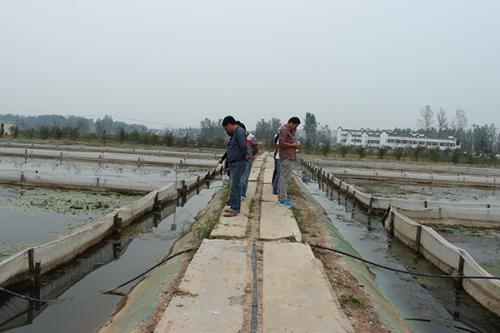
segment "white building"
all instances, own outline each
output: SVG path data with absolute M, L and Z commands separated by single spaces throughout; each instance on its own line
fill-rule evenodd
M 452 149 L 459 149 L 460 145 L 454 137 L 450 137 L 447 139 L 434 139 L 425 137 L 423 134 L 416 133 L 406 136 L 394 133 L 389 130 L 374 130 L 366 129 L 352 130 L 339 127 L 337 130 L 337 144 L 346 146 L 350 146 L 370 148 L 380 148 L 384 147 L 393 149 L 396 148 L 413 148 L 420 147 L 432 149 L 433 148 L 438 148 L 441 150 Z
M 5 121 L 0 121 L 0 134 L 7 135 L 11 135 L 13 130 L 16 126 L 16 124 L 15 122 Z

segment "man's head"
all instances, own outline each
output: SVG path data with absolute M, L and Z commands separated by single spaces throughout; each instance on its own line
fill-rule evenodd
M 296 130 L 300 123 L 301 123 L 299 118 L 297 117 L 293 117 L 289 119 L 287 124 L 289 129 L 294 130 Z
M 230 116 L 226 116 L 223 120 L 222 122 L 222 126 L 223 126 L 225 130 L 228 135 L 232 135 L 235 131 L 238 126 L 234 117 Z

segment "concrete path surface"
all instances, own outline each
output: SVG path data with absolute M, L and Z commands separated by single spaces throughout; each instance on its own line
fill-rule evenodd
M 334 293 L 323 270 L 321 262 L 315 258 L 309 246 L 299 243 L 266 242 L 264 246 L 263 291 L 263 332 L 334 332 L 338 333 L 345 332 L 354 332 L 351 324 L 341 309 Z
M 269 240 L 292 239 L 298 242 L 302 242 L 302 237 L 299 229 L 290 209 L 290 208 L 278 205 L 277 201 L 273 202 L 261 202 L 260 240 Z
M 334 291 L 327 278 L 320 261 L 315 258 L 309 246 L 301 243 L 302 237 L 296 221 L 290 208 L 278 205 L 270 183 L 274 166 L 271 154 L 261 156 L 259 162 L 252 172 L 246 200 L 242 202 L 242 212 L 238 217 L 222 218 L 211 234 L 211 239 L 205 239 L 190 264 L 175 295 L 168 305 L 154 333 L 175 332 L 250 332 L 251 323 L 257 323 L 261 332 L 328 332 L 349 333 L 354 332 L 351 324 L 341 309 Z M 259 306 L 261 317 L 251 310 L 253 306 Z M 252 252 L 254 244 L 264 252 Z M 255 304 L 255 295 L 262 295 L 262 299 Z M 249 212 L 260 207 L 260 220 L 258 211 Z M 263 265 L 251 265 L 257 261 Z M 261 276 L 263 280 L 256 279 L 255 276 Z M 267 156 L 268 160 L 262 161 Z
M 245 289 L 248 277 L 247 266 L 247 241 L 213 240 L 204 240 L 202 244 L 189 266 L 175 296 L 169 304 L 154 333 L 175 332 L 238 332 L 241 328 L 243 323 L 244 309 Z

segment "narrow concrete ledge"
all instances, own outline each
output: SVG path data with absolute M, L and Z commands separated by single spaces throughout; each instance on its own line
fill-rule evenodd
M 252 167 L 251 172 L 249 178 L 249 182 L 257 182 L 258 178 L 260 174 L 261 169 L 260 168 L 256 168 Z
M 247 234 L 248 221 L 248 217 L 243 211 L 238 216 L 232 217 L 225 217 L 221 216 L 219 222 L 216 226 L 212 231 L 210 235 L 211 238 L 245 238 Z
M 273 167 L 269 167 L 266 166 L 265 170 L 264 168 L 264 175 L 263 180 L 264 184 L 272 184 L 272 178 L 274 170 Z
M 278 199 L 277 195 L 273 194 L 272 191 L 272 185 L 270 184 L 264 184 L 263 186 L 263 190 L 262 201 L 265 202 L 277 202 L 278 200 Z
M 260 240 L 294 239 L 298 242 L 302 241 L 301 233 L 293 216 L 290 209 L 286 207 L 280 206 L 275 202 L 262 202 L 261 207 Z
M 304 244 L 296 243 L 266 242 L 264 246 L 263 281 L 263 332 L 323 332 L 334 333 L 354 332 L 352 325 L 341 309 L 333 290 L 326 277 L 321 263 L 314 256 L 309 246 Z
M 242 328 L 244 312 L 245 289 L 248 277 L 247 266 L 247 245 L 245 241 L 223 240 L 204 240 L 189 266 L 176 294 L 169 304 L 154 332 L 156 333 L 175 332 L 240 332 Z

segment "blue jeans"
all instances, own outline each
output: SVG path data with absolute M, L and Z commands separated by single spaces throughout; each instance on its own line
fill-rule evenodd
M 272 181 L 273 191 L 274 194 L 278 194 L 279 190 L 279 186 L 280 170 L 280 160 L 275 158 L 275 167 L 274 169 Z
M 239 213 L 240 211 L 240 207 L 241 181 L 246 165 L 245 161 L 240 161 L 229 163 L 229 167 L 231 184 L 231 192 L 229 201 L 231 209 Z
M 245 163 L 245 169 L 241 179 L 241 197 L 246 197 L 246 194 L 248 185 L 248 181 L 250 174 L 252 166 L 252 160 L 246 160 Z

